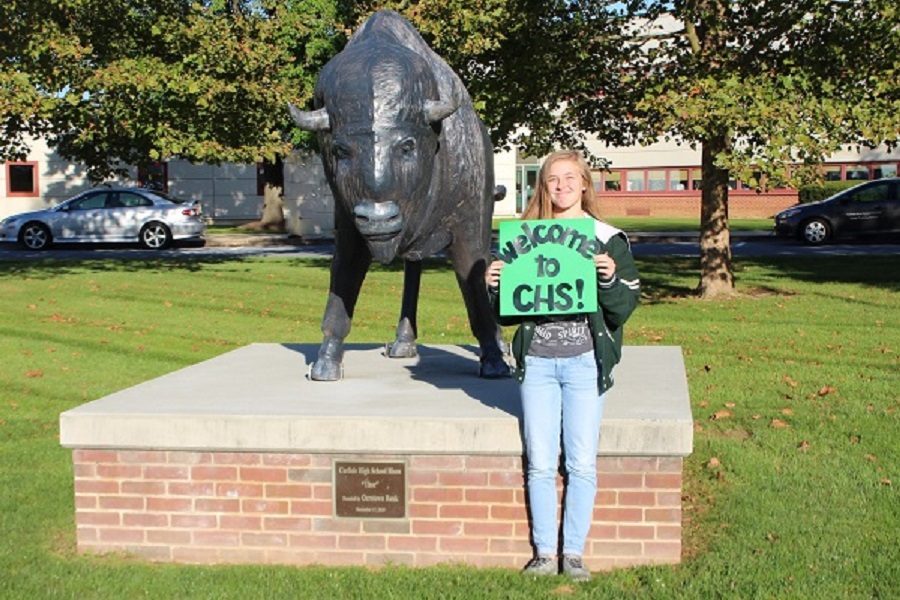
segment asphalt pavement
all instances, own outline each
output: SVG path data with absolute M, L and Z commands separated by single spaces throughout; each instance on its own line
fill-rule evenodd
M 258 257 L 330 258 L 333 251 L 333 241 L 329 239 L 308 239 L 282 234 L 209 234 L 203 246 L 191 245 L 177 246 L 164 250 L 145 250 L 133 245 L 96 244 L 60 245 L 41 251 L 26 251 L 13 244 L 0 244 L 0 262 L 48 259 L 77 260 L 129 259 L 148 260 L 175 258 L 218 259 Z M 767 231 L 731 232 L 733 256 L 829 256 L 900 255 L 900 236 L 875 240 L 855 240 L 813 247 L 789 240 L 780 240 Z M 637 257 L 668 256 L 699 256 L 698 234 L 689 232 L 629 232 L 633 253 Z

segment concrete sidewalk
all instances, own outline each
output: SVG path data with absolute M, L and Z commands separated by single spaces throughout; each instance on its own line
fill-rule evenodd
M 246 234 L 234 233 L 213 234 L 207 233 L 206 238 L 206 247 L 262 247 L 319 245 L 333 242 L 333 238 L 326 236 L 313 237 L 307 238 L 290 234 L 264 234 L 250 233 Z M 649 232 L 632 231 L 627 232 L 629 239 L 633 244 L 652 243 L 698 242 L 699 233 L 679 231 L 667 232 Z M 739 231 L 731 233 L 732 242 L 739 241 L 751 241 L 773 239 L 775 235 L 770 231 Z

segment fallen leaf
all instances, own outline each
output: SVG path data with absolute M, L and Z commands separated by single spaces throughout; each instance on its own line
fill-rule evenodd
M 164 301 L 164 305 L 165 307 L 170 308 L 174 305 L 173 304 L 172 302 L 167 300 L 168 301 Z
M 876 462 L 877 458 L 875 455 L 871 454 L 866 454 L 865 457 L 866 460 L 870 462 Z
M 771 532 L 767 533 L 766 538 L 769 542 L 774 542 L 778 540 L 779 536 L 774 533 Z
M 852 444 L 859 444 L 861 440 L 860 436 L 856 434 L 852 434 L 848 436 L 849 442 Z
M 710 416 L 710 420 L 720 420 L 730 418 L 732 415 L 731 411 L 724 409 L 717 411 Z
M 576 593 L 576 589 L 573 585 L 567 584 L 558 586 L 551 591 L 552 594 L 561 596 L 564 595 L 570 595 Z
M 798 383 L 788 375 L 784 375 L 783 378 L 783 382 L 788 384 L 789 386 L 793 388 L 797 387 Z
M 711 457 L 708 462 L 706 466 L 706 468 L 710 469 L 714 469 L 719 467 L 721 464 L 718 458 L 716 457 Z
M 724 403 L 727 408 L 733 408 L 737 405 L 733 402 Z
M 789 408 L 784 408 L 780 411 L 782 415 L 789 416 L 790 416 L 794 414 L 794 413 L 793 409 Z
M 821 388 L 817 391 L 818 396 L 822 397 L 835 392 L 837 391 L 836 388 L 826 385 Z
M 704 431 L 704 428 L 703 427 L 699 422 L 695 422 L 694 424 L 694 428 L 693 428 L 695 432 L 700 432 Z
M 888 478 L 882 478 L 880 481 L 881 484 L 888 487 L 892 486 L 892 483 L 890 479 Z
M 790 426 L 788 423 L 780 419 L 774 418 L 770 423 L 770 427 L 777 429 L 789 428 Z
M 699 402 L 699 407 L 704 408 L 705 408 L 708 406 L 708 402 L 705 400 L 703 400 Z
M 803 440 L 798 444 L 797 448 L 799 451 L 806 452 L 810 448 L 810 444 L 807 440 Z
M 26 371 L 25 376 L 29 378 L 38 378 L 43 377 L 44 374 L 42 370 L 38 369 L 36 369 L 32 370 Z
M 752 421 L 753 420 L 759 420 L 761 417 L 761 415 L 757 414 L 755 414 L 751 416 Z

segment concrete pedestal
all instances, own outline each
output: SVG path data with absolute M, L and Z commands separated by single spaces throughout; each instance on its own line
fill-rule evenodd
M 128 551 L 154 560 L 184 562 L 263 562 L 301 564 L 433 564 L 443 562 L 519 567 L 530 557 L 517 387 L 513 380 L 481 380 L 473 347 L 423 346 L 417 359 L 387 359 L 379 346 L 348 346 L 344 380 L 333 383 L 310 382 L 304 375 L 318 348 L 313 345 L 254 344 L 75 408 L 60 415 L 61 444 L 73 450 L 78 549 L 87 552 Z M 598 464 L 598 493 L 585 561 L 592 568 L 679 561 L 681 548 L 681 466 L 692 447 L 692 422 L 681 350 L 675 347 L 626 347 L 606 404 Z M 335 510 L 335 461 L 400 463 L 405 466 L 405 516 L 390 519 L 337 517 Z

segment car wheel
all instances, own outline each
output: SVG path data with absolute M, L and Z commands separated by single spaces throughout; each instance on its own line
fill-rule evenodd
M 812 245 L 819 245 L 829 240 L 831 236 L 831 228 L 828 222 L 820 218 L 815 218 L 806 222 L 801 229 L 802 238 L 805 243 Z
M 169 246 L 172 241 L 172 234 L 166 225 L 158 222 L 152 222 L 145 225 L 141 230 L 139 236 L 139 241 L 142 247 L 155 250 L 159 249 L 163 249 Z
M 36 222 L 32 222 L 25 225 L 20 231 L 18 239 L 21 245 L 30 250 L 41 250 L 45 249 L 50 245 L 52 238 L 49 228 L 44 224 Z

